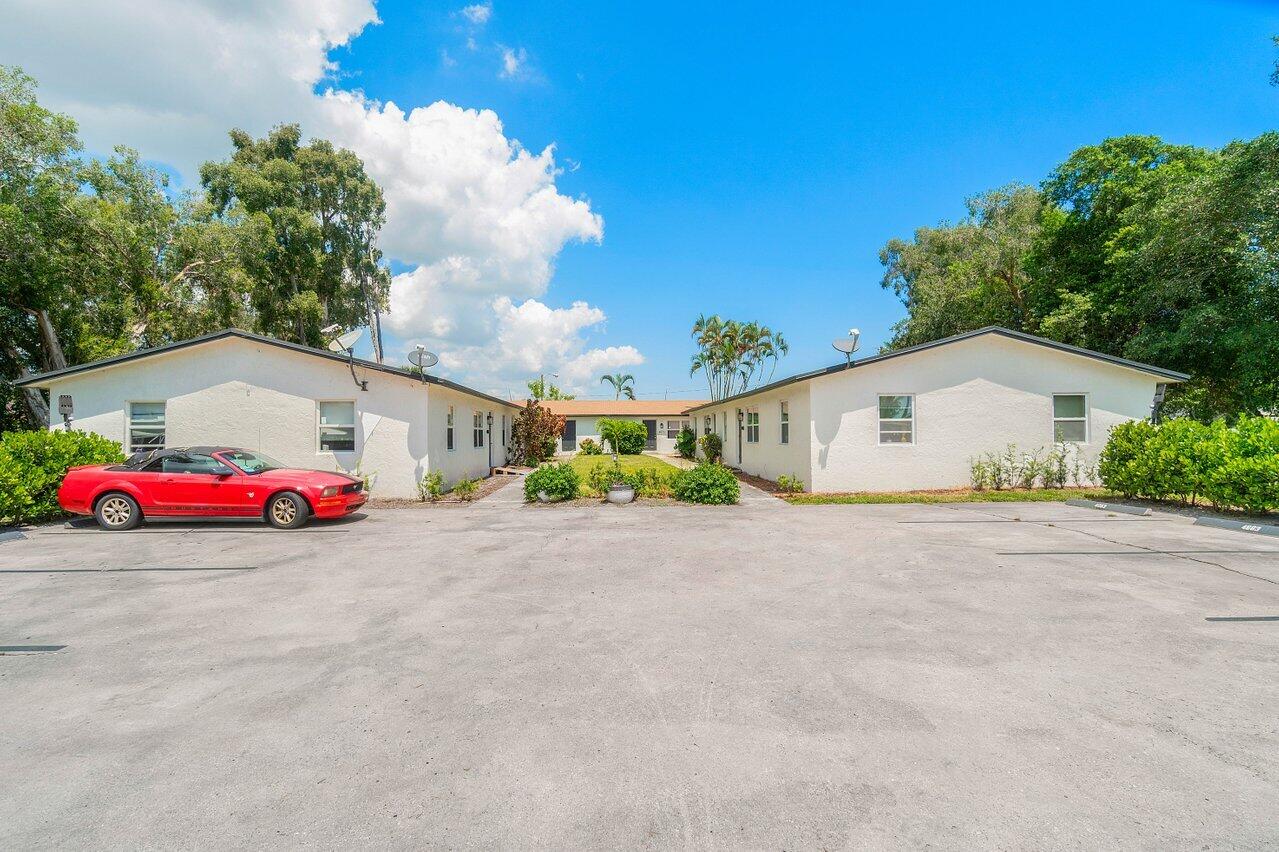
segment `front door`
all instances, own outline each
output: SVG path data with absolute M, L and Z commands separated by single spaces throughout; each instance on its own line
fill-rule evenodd
M 657 446 L 657 420 L 644 420 L 643 422 L 647 432 L 646 447 L 647 450 L 656 450 Z
M 577 445 L 576 432 L 576 420 L 568 419 L 565 423 L 562 438 L 562 450 L 565 452 L 571 452 L 575 450 Z

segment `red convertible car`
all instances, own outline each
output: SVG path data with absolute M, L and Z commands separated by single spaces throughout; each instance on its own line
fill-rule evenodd
M 309 517 L 336 518 L 352 512 L 367 501 L 361 480 L 340 473 L 289 468 L 261 453 L 237 448 L 199 446 L 165 449 L 136 454 L 123 464 L 72 467 L 67 473 L 58 492 L 59 505 L 71 514 L 94 515 L 102 529 L 116 531 L 131 529 L 147 517 L 262 518 L 276 527 L 288 529 L 303 526 Z

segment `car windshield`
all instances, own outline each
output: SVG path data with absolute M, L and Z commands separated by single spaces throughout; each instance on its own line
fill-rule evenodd
M 233 464 L 245 473 L 250 475 L 272 470 L 286 468 L 284 464 L 264 454 L 240 450 L 228 451 L 218 454 L 225 460 Z

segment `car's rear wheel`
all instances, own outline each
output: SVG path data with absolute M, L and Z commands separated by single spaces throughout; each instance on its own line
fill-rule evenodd
M 266 519 L 271 525 L 281 529 L 294 529 L 302 526 L 307 522 L 310 512 L 306 502 L 300 495 L 290 492 L 283 492 L 272 497 L 267 506 Z
M 97 502 L 94 512 L 95 518 L 102 529 L 109 531 L 124 531 L 135 527 L 142 521 L 142 513 L 136 501 L 127 494 L 114 492 L 103 496 Z

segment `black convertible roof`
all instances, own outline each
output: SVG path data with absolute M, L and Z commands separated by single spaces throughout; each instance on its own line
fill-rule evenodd
M 90 371 L 114 366 L 137 360 L 223 339 L 236 338 L 272 346 L 345 364 L 350 361 L 358 368 L 389 374 L 437 385 L 507 406 L 521 407 L 521 403 L 501 399 L 440 377 L 428 374 L 422 376 L 413 371 L 358 358 L 349 359 L 344 355 L 249 332 L 236 328 L 228 328 L 193 338 L 35 375 L 13 382 L 16 387 L 47 387 L 51 380 Z
M 227 451 L 240 451 L 240 448 L 221 446 L 191 446 L 187 447 L 173 447 L 135 452 L 125 461 L 124 466 L 132 469 L 140 468 L 160 459 L 191 454 L 202 455 L 206 456 L 216 452 Z

